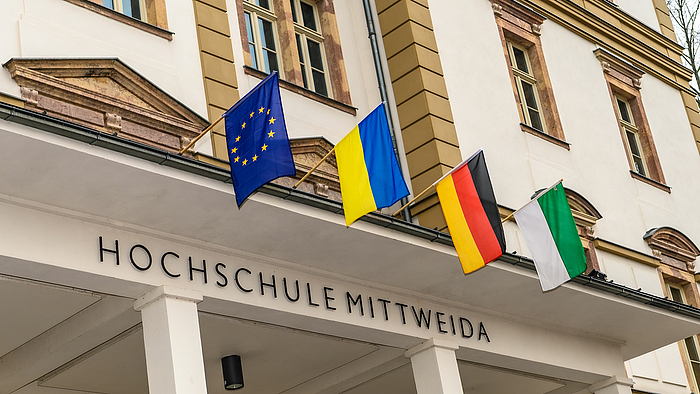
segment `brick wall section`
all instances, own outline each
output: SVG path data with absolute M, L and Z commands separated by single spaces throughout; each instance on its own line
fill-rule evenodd
M 239 99 L 238 85 L 235 69 L 226 4 L 226 0 L 194 0 L 194 6 L 201 63 L 209 118 L 212 122 L 218 118 Z M 212 141 L 214 156 L 226 160 L 228 159 L 225 135 L 224 123 L 222 122 L 212 130 Z
M 388 61 L 389 71 L 397 105 L 405 150 L 414 194 L 418 194 L 462 160 L 450 105 L 427 0 L 376 0 L 377 10 Z M 434 189 L 412 208 L 412 213 L 424 227 L 446 229 L 446 224 Z

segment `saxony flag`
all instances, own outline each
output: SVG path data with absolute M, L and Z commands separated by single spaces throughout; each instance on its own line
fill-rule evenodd
M 582 274 L 587 268 L 584 250 L 562 185 L 560 180 L 557 184 L 542 193 L 526 205 L 514 213 L 514 217 L 531 252 L 536 267 L 543 291 L 554 289 L 572 278 Z
M 485 161 L 483 150 L 479 151 L 464 161 L 435 183 L 441 206 L 456 250 L 465 274 L 469 273 L 478 269 L 502 255 L 505 250 L 505 241 L 499 213 Z

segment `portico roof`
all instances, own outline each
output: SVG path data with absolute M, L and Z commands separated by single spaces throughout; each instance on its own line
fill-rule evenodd
M 449 235 L 376 213 L 368 215 L 350 229 L 345 227 L 340 203 L 277 185 L 267 185 L 240 210 L 235 208 L 229 173 L 217 167 L 12 106 L 0 103 L 0 154 L 4 160 L 0 193 L 11 198 L 18 198 L 150 229 L 182 239 L 190 239 L 304 267 L 310 270 L 397 291 L 444 305 L 462 307 L 492 315 L 596 340 L 619 344 L 624 358 L 628 359 L 700 332 L 700 310 L 604 280 L 582 276 L 552 292 L 542 294 L 531 259 L 511 253 L 472 275 L 463 276 Z M 208 300 L 199 307 L 206 309 Z

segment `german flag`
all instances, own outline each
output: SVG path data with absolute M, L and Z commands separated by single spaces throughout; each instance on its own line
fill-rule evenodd
M 475 271 L 502 255 L 505 251 L 505 241 L 499 213 L 483 152 L 480 150 L 470 158 L 461 163 L 445 176 L 436 182 L 436 188 L 442 208 L 452 239 L 465 274 Z

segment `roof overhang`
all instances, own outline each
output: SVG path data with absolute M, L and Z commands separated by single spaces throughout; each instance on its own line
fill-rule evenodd
M 580 277 L 554 291 L 542 293 L 532 262 L 520 256 L 509 255 L 470 275 L 464 276 L 448 235 L 373 213 L 346 229 L 340 203 L 275 185 L 265 187 L 240 210 L 236 209 L 229 175 L 219 168 L 0 103 L 0 154 L 4 159 L 0 177 L 0 194 L 154 230 L 159 232 L 288 262 L 315 270 L 409 292 L 433 301 L 453 305 L 542 327 L 619 344 L 624 358 L 628 359 L 700 332 L 700 310 L 594 278 Z

